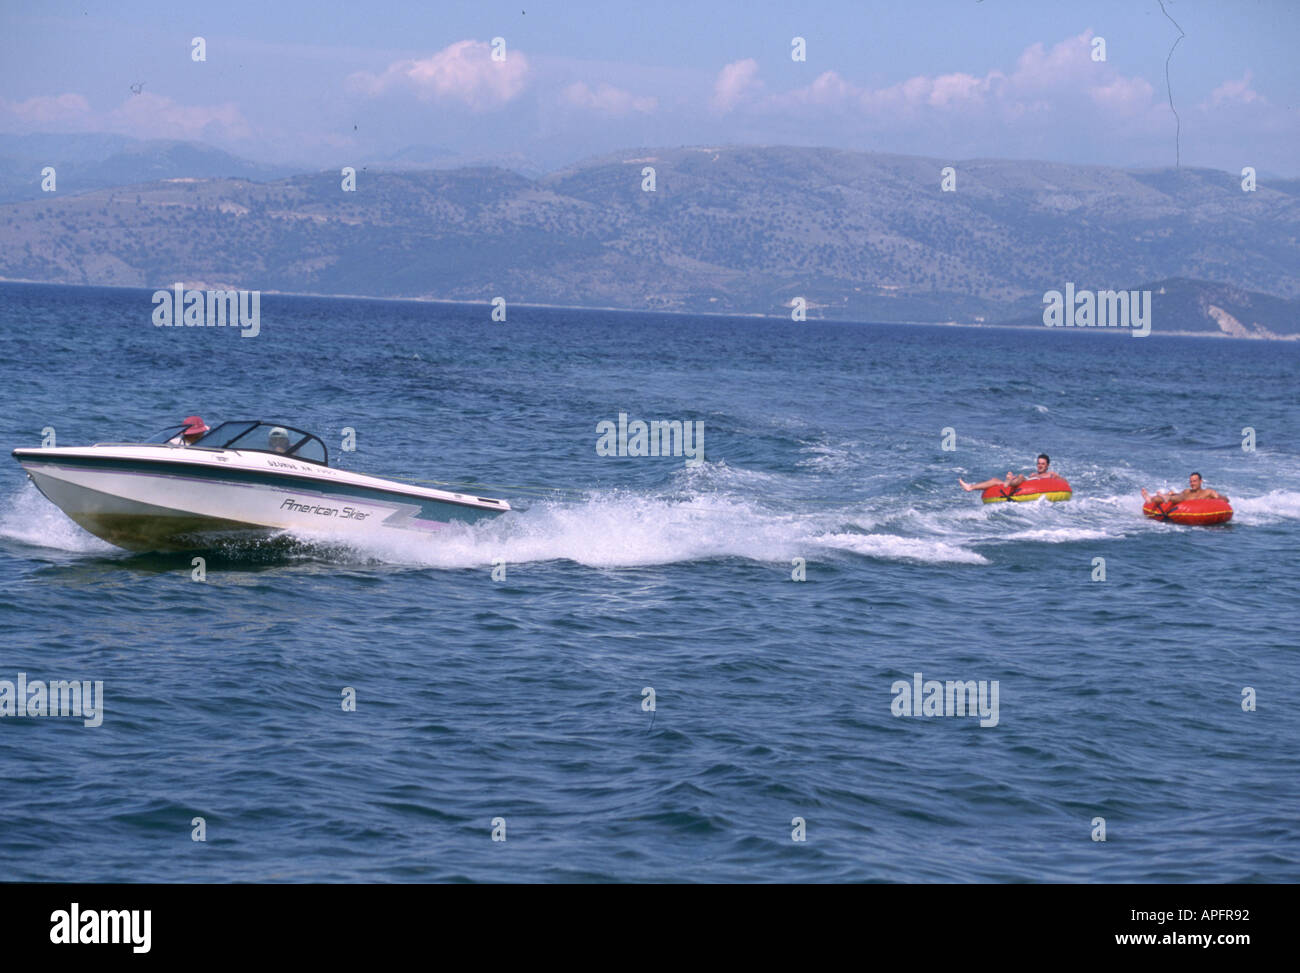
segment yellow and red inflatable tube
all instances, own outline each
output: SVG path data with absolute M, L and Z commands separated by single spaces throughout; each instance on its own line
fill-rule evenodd
M 1004 484 L 986 488 L 982 493 L 983 503 L 994 503 L 1008 500 L 1018 502 L 1034 501 L 1044 498 L 1050 501 L 1063 501 L 1071 499 L 1072 493 L 1070 485 L 1062 478 L 1054 476 L 1027 479 L 1010 491 Z
M 1152 519 L 1163 520 L 1185 525 L 1207 525 L 1225 523 L 1233 517 L 1233 510 L 1228 501 L 1216 498 L 1188 499 L 1177 503 L 1149 501 L 1142 508 L 1145 516 Z

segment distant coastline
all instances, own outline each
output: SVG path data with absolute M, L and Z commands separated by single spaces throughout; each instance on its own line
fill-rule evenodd
M 171 286 L 174 282 L 267 293 L 474 303 L 502 296 L 514 305 L 780 318 L 797 305 L 823 320 L 1042 326 L 1043 295 L 1070 286 L 1098 293 L 1152 290 L 1155 317 L 1185 332 L 1266 338 L 1300 333 L 1300 266 L 1286 259 L 1300 228 L 1300 180 L 1269 179 L 1246 193 L 1237 174 L 1206 169 L 1140 170 L 1005 160 L 957 160 L 958 181 L 946 191 L 939 175 L 951 160 L 795 146 L 720 146 L 638 150 L 597 158 L 536 178 L 485 168 L 363 172 L 354 186 L 342 185 L 336 173 L 297 174 L 269 182 L 178 173 L 169 179 L 99 188 L 67 179 L 56 193 L 0 205 L 5 223 L 0 279 L 114 286 Z M 654 191 L 642 187 L 642 161 L 656 159 Z
M 698 310 L 679 310 L 516 301 L 507 306 L 565 311 L 647 314 L 681 317 L 706 317 L 774 321 L 788 321 L 790 316 L 749 312 L 722 312 Z M 876 320 L 810 317 L 804 322 L 789 321 L 792 326 L 813 324 L 887 325 L 970 328 L 1020 332 L 1037 330 L 1034 326 L 1001 322 Z M 429 297 L 384 297 L 369 295 L 263 290 L 264 295 L 315 299 L 427 304 L 491 308 L 490 301 L 462 300 Z M 1177 338 L 1207 338 L 1252 341 L 1300 341 L 1300 335 L 1244 335 L 1207 331 L 1163 331 L 1153 328 L 1148 337 Z M 0 286 L 8 284 L 83 289 L 103 289 L 149 293 L 156 289 L 151 286 L 93 284 L 79 284 L 0 277 Z M 1043 328 L 1043 330 L 1077 333 L 1094 332 L 1132 338 L 1124 330 L 1100 328 Z M 234 285 L 187 280 L 185 287 L 195 289 L 213 289 L 230 288 Z

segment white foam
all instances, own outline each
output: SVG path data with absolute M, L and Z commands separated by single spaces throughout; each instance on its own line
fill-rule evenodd
M 839 472 L 864 465 L 864 457 L 869 456 L 869 451 L 863 442 L 857 441 L 842 441 L 834 443 L 821 440 L 813 442 L 806 442 L 799 451 L 812 455 L 798 462 L 798 467 L 825 473 Z
M 72 552 L 102 553 L 120 550 L 88 533 L 71 520 L 57 507 L 48 501 L 31 482 L 27 481 L 0 506 L 0 538 L 14 540 L 31 545 Z
M 830 548 L 841 549 L 868 556 L 892 560 L 911 560 L 936 563 L 988 564 L 988 560 L 977 553 L 943 541 L 905 537 L 887 534 L 870 534 L 836 533 L 815 538 L 816 542 Z
M 1283 490 L 1273 490 L 1262 496 L 1241 499 L 1229 492 L 1230 501 L 1238 520 L 1244 520 L 1249 523 L 1265 523 L 1279 520 L 1300 519 L 1300 493 Z
M 988 562 L 981 556 L 944 541 L 891 534 L 865 534 L 830 530 L 832 524 L 844 524 L 843 514 L 807 505 L 790 505 L 792 509 L 774 509 L 740 497 L 707 493 L 680 500 L 626 491 L 600 492 L 579 503 L 547 501 L 476 525 L 455 525 L 432 536 L 397 534 L 347 542 L 356 555 L 388 562 L 447 568 L 483 568 L 499 559 L 511 564 L 567 560 L 598 568 L 639 567 L 735 557 L 761 562 L 787 564 L 795 557 L 807 557 L 819 550 L 836 550 L 889 560 L 982 564 Z
M 724 461 L 716 461 L 681 466 L 673 471 L 672 478 L 679 488 L 697 492 L 712 490 L 722 491 L 750 489 L 769 490 L 792 479 L 788 475 L 736 466 L 730 466 Z
M 454 524 L 432 535 L 390 530 L 361 540 L 294 533 L 309 546 L 308 556 L 330 560 L 365 561 L 455 569 L 566 560 L 597 568 L 641 567 L 727 558 L 788 564 L 792 558 L 832 552 L 889 560 L 945 564 L 984 565 L 990 561 L 973 548 L 1002 544 L 1091 542 L 1119 539 L 1145 526 L 1139 497 L 1104 471 L 1079 476 L 1085 492 L 1070 501 L 984 504 L 955 487 L 877 484 L 869 475 L 859 482 L 857 495 L 838 499 L 807 494 L 820 478 L 808 473 L 776 473 L 713 462 L 675 469 L 665 484 L 655 489 L 613 489 L 535 501 L 504 516 L 472 525 Z M 101 553 L 115 549 L 78 528 L 27 483 L 0 508 L 0 537 L 67 551 Z M 1276 490 L 1261 497 L 1233 500 L 1241 521 L 1253 523 L 1300 518 L 1300 492 Z M 1113 493 L 1093 495 L 1087 480 L 1101 481 Z
M 1062 527 L 1027 530 L 1004 535 L 1005 540 L 1035 540 L 1050 543 L 1061 543 L 1077 541 L 1116 539 L 1117 535 L 1106 530 L 1077 527 Z

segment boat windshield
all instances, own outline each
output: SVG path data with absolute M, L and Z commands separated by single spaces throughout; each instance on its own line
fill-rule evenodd
M 302 430 L 272 422 L 258 421 L 236 421 L 221 423 L 191 445 L 203 448 L 248 450 L 279 454 L 323 465 L 328 465 L 327 449 L 319 438 Z
M 170 426 L 143 441 L 148 444 L 167 444 L 173 439 L 178 438 L 186 427 L 184 424 Z

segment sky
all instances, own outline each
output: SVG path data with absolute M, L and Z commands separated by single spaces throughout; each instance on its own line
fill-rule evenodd
M 728 144 L 820 146 L 929 156 L 943 160 L 1005 158 L 1149 168 L 1182 165 L 1300 176 L 1300 2 L 1296 0 L 1164 0 L 1168 18 L 1156 0 L 1004 0 L 733 2 L 661 0 L 639 4 L 475 0 L 469 3 L 225 2 L 190 8 L 173 2 L 0 2 L 0 133 L 115 133 L 137 138 L 197 140 L 256 161 L 320 169 L 406 159 L 450 165 L 481 159 L 546 171 L 625 148 Z M 204 38 L 206 60 L 192 58 L 194 37 Z M 791 58 L 796 36 L 805 40 L 806 60 Z

